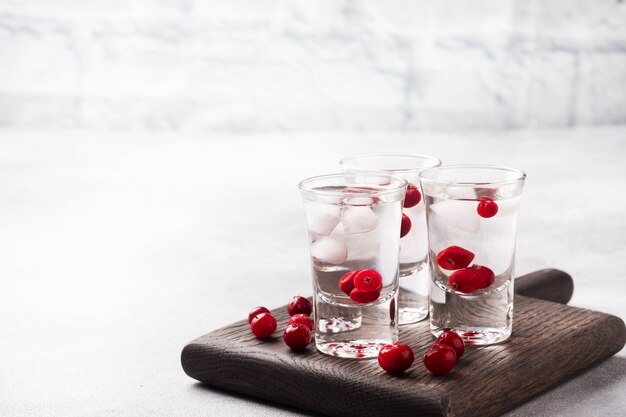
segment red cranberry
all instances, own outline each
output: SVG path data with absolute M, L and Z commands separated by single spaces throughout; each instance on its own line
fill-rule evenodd
M 292 316 L 291 316 L 289 320 L 288 321 L 288 325 L 295 324 L 300 324 L 304 325 L 310 329 L 308 330 L 312 330 L 313 323 L 312 322 L 308 315 L 302 314 L 296 314 Z
M 404 208 L 410 208 L 417 205 L 421 200 L 421 194 L 418 188 L 412 183 L 408 183 L 404 201 Z
M 374 301 L 378 299 L 380 295 L 380 290 L 373 291 L 369 292 L 364 292 L 359 290 L 355 288 L 355 289 L 351 291 L 350 295 L 350 299 L 358 303 L 369 303 Z
M 276 329 L 277 325 L 276 319 L 269 313 L 260 313 L 254 317 L 250 324 L 252 332 L 257 338 L 262 339 L 267 339 L 273 334 Z
M 359 270 L 354 276 L 354 287 L 358 290 L 364 292 L 371 292 L 380 290 L 382 287 L 382 276 L 375 270 L 373 269 Z
M 442 268 L 448 270 L 456 270 L 466 268 L 474 258 L 474 254 L 471 252 L 459 246 L 451 246 L 437 253 L 436 260 L 437 264 Z
M 436 344 L 431 346 L 424 356 L 423 361 L 426 368 L 435 375 L 444 375 L 451 371 L 456 366 L 457 358 L 455 351 L 452 347 L 444 344 Z
M 480 288 L 486 288 L 492 285 L 495 281 L 495 275 L 493 271 L 487 267 L 478 265 L 473 265 L 469 268 L 475 271 L 478 277 L 478 280 L 480 284 Z
M 305 325 L 297 323 L 293 324 L 289 324 L 285 329 L 283 337 L 286 344 L 293 350 L 301 350 L 306 348 L 309 344 L 311 340 L 311 330 Z
M 270 312 L 267 308 L 260 306 L 258 306 L 251 310 L 248 317 L 248 323 L 250 324 L 255 316 L 262 313 L 270 313 Z
M 339 281 L 339 287 L 342 291 L 348 295 L 350 295 L 350 293 L 354 288 L 354 278 L 355 274 L 359 271 L 350 271 L 342 276 L 342 277 Z
M 288 305 L 287 310 L 290 316 L 292 316 L 295 314 L 303 314 L 310 315 L 312 311 L 312 305 L 310 301 L 304 297 L 300 296 L 294 296 Z
M 480 216 L 484 218 L 490 218 L 496 215 L 498 211 L 498 205 L 491 198 L 484 196 L 479 198 L 479 202 L 477 207 L 477 211 Z
M 411 348 L 405 344 L 394 343 L 394 344 L 384 346 L 380 351 L 378 357 L 379 365 L 387 372 L 391 374 L 401 373 L 410 367 L 414 361 L 414 354 Z
M 407 235 L 409 232 L 411 228 L 411 221 L 409 217 L 403 213 L 402 215 L 400 236 L 401 238 Z
M 436 340 L 435 344 L 442 344 L 447 345 L 453 348 L 456 354 L 457 360 L 463 356 L 465 350 L 464 343 L 462 339 L 455 331 L 447 330 L 440 334 Z
M 448 285 L 455 290 L 459 292 L 466 293 L 470 293 L 480 289 L 482 284 L 478 275 L 473 269 L 469 268 L 465 268 L 454 272 L 448 277 Z

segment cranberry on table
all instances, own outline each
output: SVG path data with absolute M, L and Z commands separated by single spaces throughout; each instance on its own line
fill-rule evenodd
M 491 198 L 484 196 L 479 198 L 479 202 L 477 207 L 477 211 L 480 216 L 484 218 L 490 218 L 496 215 L 498 211 L 498 205 Z
M 378 357 L 379 364 L 387 373 L 394 374 L 401 373 L 410 367 L 414 361 L 414 354 L 411 348 L 405 344 L 395 343 L 393 344 L 384 346 L 380 351 Z
M 416 206 L 421 200 L 421 194 L 418 188 L 412 183 L 408 183 L 404 201 L 404 208 L 410 208 Z
M 375 270 L 373 269 L 359 270 L 354 276 L 353 282 L 356 289 L 363 292 L 371 292 L 379 290 L 382 288 L 382 276 Z
M 495 273 L 489 268 L 485 266 L 477 265 L 473 265 L 469 268 L 475 271 L 478 277 L 478 280 L 480 284 L 480 288 L 486 288 L 492 285 L 495 281 Z
M 292 316 L 295 314 L 303 314 L 310 315 L 312 311 L 312 305 L 310 301 L 304 297 L 300 296 L 294 296 L 288 305 L 287 310 L 290 316 Z
M 470 268 L 466 268 L 453 272 L 448 278 L 448 285 L 455 290 L 459 292 L 466 293 L 470 293 L 482 288 L 482 283 L 480 278 L 476 271 Z
M 269 313 L 260 313 L 253 318 L 250 324 L 252 332 L 257 338 L 262 339 L 267 339 L 273 334 L 276 329 L 277 325 L 276 319 Z
M 270 312 L 266 307 L 258 306 L 251 310 L 248 316 L 248 323 L 250 324 L 255 316 L 262 313 L 270 313 Z
M 313 323 L 312 322 L 308 315 L 304 314 L 296 314 L 292 316 L 291 316 L 289 320 L 288 321 L 288 325 L 295 324 L 300 324 L 304 325 L 310 329 L 308 330 L 312 330 Z
M 456 366 L 457 360 L 457 356 L 455 350 L 451 347 L 444 344 L 433 344 L 425 354 L 423 360 L 425 367 L 431 372 L 436 375 L 444 375 L 448 373 Z
M 303 324 L 296 323 L 294 324 L 289 324 L 285 329 L 283 337 L 286 344 L 293 350 L 301 350 L 306 348 L 309 344 L 311 340 L 311 330 L 307 326 Z
M 436 259 L 437 264 L 442 268 L 446 270 L 456 270 L 465 268 L 470 265 L 475 255 L 470 251 L 458 246 L 451 246 L 445 249 L 444 249 L 437 254 Z
M 456 354 L 457 360 L 463 356 L 465 349 L 464 343 L 461 337 L 455 332 L 451 330 L 447 330 L 440 334 L 438 338 L 436 339 L 435 344 L 442 344 L 447 345 L 453 348 Z
M 405 236 L 409 233 L 412 224 L 410 218 L 406 215 L 403 213 L 402 215 L 400 236 L 401 238 Z
M 342 276 L 342 277 L 339 281 L 339 287 L 346 295 L 350 295 L 350 293 L 354 288 L 354 277 L 358 271 L 350 271 Z

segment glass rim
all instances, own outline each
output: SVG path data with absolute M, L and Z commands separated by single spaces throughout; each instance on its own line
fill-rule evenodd
M 415 154 L 396 152 L 376 152 L 372 153 L 367 153 L 350 155 L 343 158 L 339 161 L 340 166 L 352 169 L 371 172 L 400 172 L 404 173 L 409 172 L 418 173 L 425 170 L 441 166 L 442 162 L 441 160 L 433 156 L 424 154 Z M 418 160 L 426 160 L 435 162 L 437 164 L 429 167 L 417 168 L 399 168 L 395 169 L 375 168 L 364 168 L 349 164 L 350 161 L 352 161 L 363 158 L 370 158 L 372 157 L 401 157 L 410 158 Z
M 458 187 L 472 187 L 476 188 L 485 187 L 497 187 L 519 183 L 524 181 L 527 175 L 522 171 L 518 169 L 504 166 L 480 164 L 454 164 L 430 168 L 421 171 L 419 175 L 420 182 Z M 482 169 L 496 171 L 504 171 L 516 174 L 515 178 L 507 180 L 491 181 L 462 181 L 440 180 L 426 177 L 430 174 L 438 171 L 451 170 L 453 169 Z
M 376 196 L 396 193 L 405 189 L 408 184 L 407 180 L 399 176 L 394 175 L 379 171 L 375 171 L 371 172 L 351 173 L 337 173 L 320 175 L 307 178 L 299 182 L 298 185 L 299 189 L 304 192 L 308 192 L 319 195 L 330 196 L 344 196 L 343 190 L 319 190 L 306 186 L 306 183 L 335 178 L 353 178 L 382 177 L 391 179 L 396 181 L 400 184 L 395 187 L 391 185 L 382 187 L 390 187 L 385 189 L 367 191 L 366 195 Z M 355 187 L 363 186 L 364 188 L 368 184 L 356 184 Z

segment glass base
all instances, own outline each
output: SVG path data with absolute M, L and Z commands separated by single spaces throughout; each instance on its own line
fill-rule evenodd
M 362 319 L 360 314 L 358 315 L 354 315 L 351 320 L 343 317 L 339 317 L 328 320 L 326 319 L 319 319 L 318 325 L 321 331 L 325 333 L 336 333 L 353 330 L 359 328 L 361 325 Z
M 466 345 L 491 345 L 501 343 L 507 340 L 511 334 L 511 328 L 502 328 L 480 327 L 456 327 L 451 329 L 460 335 Z M 444 329 L 433 327 L 431 324 L 431 333 L 437 338 L 444 330 Z
M 401 307 L 400 305 L 399 310 L 399 325 L 403 325 L 416 323 L 421 321 L 425 319 L 428 315 L 428 307 L 426 306 L 419 308 Z
M 428 297 L 430 282 L 430 275 L 426 262 L 418 262 L 416 267 L 409 271 L 405 271 L 404 276 L 401 272 L 399 281 L 400 283 L 399 297 L 398 299 L 399 325 L 413 324 L 425 319 L 428 315 L 429 310 L 428 305 Z
M 316 346 L 319 351 L 325 354 L 337 357 L 356 359 L 366 359 L 378 357 L 379 350 L 384 346 L 391 343 L 391 341 L 377 340 L 353 340 L 355 341 L 343 342 L 324 342 L 318 343 L 316 340 Z

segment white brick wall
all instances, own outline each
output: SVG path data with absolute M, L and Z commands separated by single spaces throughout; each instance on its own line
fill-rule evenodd
M 505 128 L 626 123 L 626 3 L 620 0 L 400 0 L 372 1 L 306 0 L 0 0 L 0 126 L 128 129 L 281 130 L 318 129 L 423 129 Z

